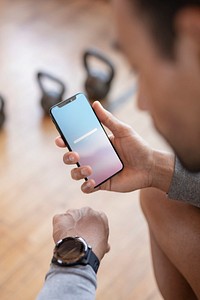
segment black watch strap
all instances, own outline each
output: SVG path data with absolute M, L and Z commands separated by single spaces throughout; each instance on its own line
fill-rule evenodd
M 98 258 L 92 250 L 90 248 L 90 253 L 88 255 L 88 264 L 92 267 L 95 272 L 96 273 L 97 273 L 100 263 L 99 259 Z

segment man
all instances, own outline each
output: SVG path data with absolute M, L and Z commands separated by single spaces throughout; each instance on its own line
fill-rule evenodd
M 159 289 L 165 299 L 195 299 L 200 298 L 199 274 L 200 270 L 200 209 L 194 206 L 200 206 L 200 172 L 200 143 L 200 4 L 200 0 L 112 0 L 121 45 L 130 63 L 138 74 L 138 106 L 142 109 L 147 109 L 151 115 L 156 128 L 165 138 L 174 150 L 176 156 L 151 149 L 130 127 L 122 123 L 109 113 L 104 110 L 98 102 L 93 103 L 93 107 L 101 122 L 110 129 L 113 134 L 111 140 L 118 152 L 125 166 L 122 172 L 100 186 L 98 189 L 125 192 L 141 189 L 141 205 L 148 222 L 150 234 L 154 269 Z M 72 169 L 72 179 L 79 180 L 91 175 L 92 171 L 88 165 Z M 64 163 L 69 164 L 77 163 L 79 159 L 78 153 L 69 152 L 64 155 Z M 82 184 L 82 191 L 86 193 L 94 192 L 95 182 L 91 179 Z M 63 147 L 63 141 L 59 137 L 56 141 L 58 146 Z M 181 201 L 168 201 L 166 194 L 172 199 L 176 199 Z M 197 173 L 189 173 L 193 170 Z M 185 201 L 193 205 L 188 205 Z

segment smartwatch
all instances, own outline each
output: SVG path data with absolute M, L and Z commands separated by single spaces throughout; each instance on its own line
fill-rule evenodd
M 66 238 L 59 240 L 56 244 L 54 250 L 52 261 L 51 260 L 52 263 L 62 267 L 69 267 L 79 265 L 90 265 L 96 273 L 99 267 L 100 262 L 98 258 L 92 250 L 92 249 L 83 238 L 79 237 L 66 237 Z

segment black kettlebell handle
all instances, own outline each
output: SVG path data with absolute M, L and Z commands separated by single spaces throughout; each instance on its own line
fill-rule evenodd
M 88 61 L 90 57 L 94 57 L 100 60 L 106 64 L 109 67 L 110 71 L 110 75 L 108 79 L 108 85 L 111 82 L 115 74 L 114 66 L 113 65 L 110 61 L 103 53 L 96 49 L 90 49 L 86 50 L 83 56 L 83 58 L 84 66 L 88 74 L 88 75 L 92 75 L 90 70 Z
M 45 77 L 46 78 L 55 82 L 59 84 L 61 89 L 60 92 L 61 97 L 62 97 L 65 91 L 65 86 L 63 82 L 57 78 L 46 72 L 38 72 L 37 75 L 38 82 L 41 89 L 43 93 L 47 93 L 46 92 L 44 88 L 44 84 L 43 86 L 42 81 Z
M 0 94 L 0 111 L 2 111 L 3 113 L 5 103 L 3 98 Z

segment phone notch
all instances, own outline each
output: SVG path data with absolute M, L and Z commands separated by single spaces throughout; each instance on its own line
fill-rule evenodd
M 74 101 L 75 99 L 76 101 L 76 96 L 74 96 L 70 98 L 58 103 L 57 106 L 60 108 L 69 103 Z

